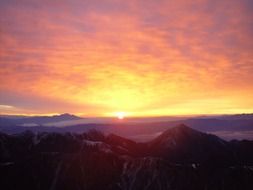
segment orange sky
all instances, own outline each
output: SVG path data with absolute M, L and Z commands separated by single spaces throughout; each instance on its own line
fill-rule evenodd
M 121 110 L 130 116 L 173 115 L 235 113 L 246 113 L 253 112 L 253 3 L 249 0 L 131 0 L 45 0 L 41 1 L 27 0 L 0 0 L 0 114 L 47 114 L 68 112 L 88 116 L 110 116 Z

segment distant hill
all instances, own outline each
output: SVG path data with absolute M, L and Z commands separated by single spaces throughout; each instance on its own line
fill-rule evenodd
M 241 119 L 246 120 L 253 120 L 253 113 L 249 114 L 242 114 L 228 115 L 224 115 L 217 117 L 221 119 L 234 120 L 243 120 Z
M 25 117 L 19 116 L 0 116 L 0 126 L 19 125 L 27 124 L 42 125 L 47 123 L 56 122 L 66 121 L 73 120 L 81 119 L 82 118 L 66 113 L 65 114 L 49 116 L 30 116 L 32 117 L 26 116 Z

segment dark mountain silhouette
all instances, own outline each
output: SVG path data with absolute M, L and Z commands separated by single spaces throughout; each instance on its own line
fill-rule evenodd
M 153 140 L 149 143 L 148 143 L 150 151 L 152 152 L 152 155 L 156 155 L 162 157 L 164 157 L 169 160 L 174 162 L 178 162 L 205 163 L 210 164 L 210 162 L 222 162 L 222 164 L 228 164 L 230 161 L 232 153 L 229 147 L 227 142 L 213 135 L 203 133 L 190 128 L 183 124 L 179 125 L 179 126 L 169 129 Z
M 213 135 L 206 134 L 182 125 L 169 129 L 153 140 L 146 143 L 139 143 L 113 134 L 107 135 L 95 130 L 80 134 L 68 133 L 53 133 L 49 132 L 35 133 L 27 131 L 17 135 L 11 135 L 0 133 L 0 188 L 9 190 L 20 189 L 35 190 L 39 189 L 84 190 L 108 189 L 113 190 L 133 190 L 146 189 L 151 190 L 164 189 L 187 190 L 218 189 L 242 189 L 247 190 L 253 188 L 253 141 L 235 141 L 227 142 Z

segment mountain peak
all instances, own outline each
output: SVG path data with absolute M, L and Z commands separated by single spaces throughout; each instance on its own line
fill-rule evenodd
M 193 129 L 182 123 L 172 128 L 173 129 L 187 130 L 190 130 L 188 129 L 192 130 L 193 130 Z
M 59 119 L 68 120 L 72 120 L 81 119 L 81 118 L 75 115 L 67 113 L 62 113 L 64 114 L 55 115 L 51 116 L 51 118 Z M 48 118 L 50 118 L 50 117 L 49 115 Z
M 73 116 L 73 115 L 68 113 L 65 113 L 61 114 L 58 115 L 62 116 Z
M 78 117 L 78 116 L 68 113 L 61 113 L 63 114 L 55 115 L 55 116 L 68 117 Z
M 169 129 L 164 132 L 159 136 L 150 142 L 149 146 L 152 153 L 156 155 L 165 157 L 173 161 L 182 160 L 192 162 L 198 162 L 208 160 L 210 155 L 218 155 L 216 158 L 218 159 L 219 155 L 224 156 L 223 152 L 228 151 L 226 148 L 226 142 L 216 136 L 204 133 L 193 129 L 183 124 L 179 125 Z M 193 155 L 193 157 L 189 158 L 189 155 Z
M 180 124 L 174 127 L 185 127 L 190 128 L 188 126 L 183 123 Z
M 162 134 L 161 136 L 169 136 L 167 135 L 172 136 L 170 135 L 174 136 L 178 136 L 178 135 L 180 136 L 184 134 L 188 134 L 201 133 L 201 132 L 195 130 L 189 127 L 184 124 L 180 124 L 172 128 L 168 129 L 163 133 Z
M 183 146 L 190 143 L 195 142 L 193 143 L 201 141 L 202 137 L 207 135 L 207 134 L 197 131 L 189 127 L 184 124 L 180 124 L 163 132 L 162 134 L 153 140 L 151 142 L 152 146 L 156 147 L 167 148 L 172 148 L 178 146 Z

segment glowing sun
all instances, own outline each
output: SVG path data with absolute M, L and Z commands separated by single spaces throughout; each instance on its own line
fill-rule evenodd
M 124 119 L 126 114 L 124 113 L 126 112 L 117 112 L 116 114 L 117 118 L 121 120 Z

